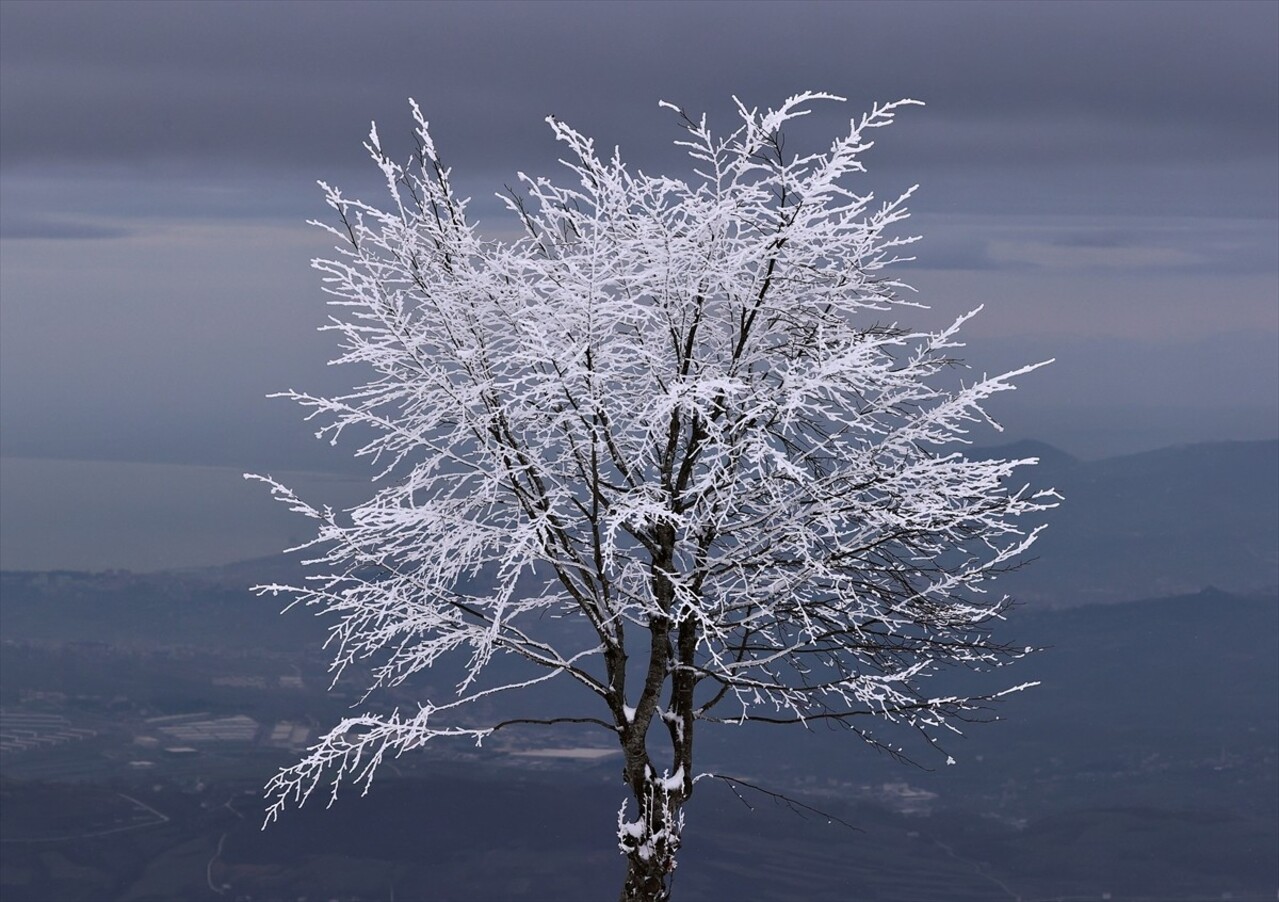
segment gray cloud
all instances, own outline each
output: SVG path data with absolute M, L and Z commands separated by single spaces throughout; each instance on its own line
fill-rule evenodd
M 33 240 L 93 240 L 119 238 L 129 235 L 132 231 L 121 226 L 100 224 L 80 221 L 69 221 L 38 216 L 19 219 L 0 213 L 0 239 Z
M 1167 273 L 1182 272 L 1225 276 L 1262 275 L 1279 273 L 1279 221 L 1246 218 L 1218 219 L 1199 217 L 1037 216 L 1021 215 L 949 216 L 924 213 L 912 219 L 912 228 L 921 231 L 923 240 L 913 248 L 916 258 L 909 268 L 927 270 L 1018 270 L 1067 269 L 1079 275 L 1100 270 Z
M 518 170 L 553 174 L 557 150 L 542 119 L 553 112 L 650 171 L 681 166 L 676 123 L 656 102 L 667 98 L 730 125 L 732 95 L 766 106 L 807 88 L 844 93 L 849 105 L 821 105 L 794 130 L 792 146 L 822 142 L 875 99 L 922 98 L 868 153 L 869 183 L 883 197 L 921 181 L 915 200 L 918 262 L 900 270 L 943 319 L 985 303 L 973 334 L 1007 342 L 1012 363 L 1054 355 L 1073 362 L 1035 376 L 1051 403 L 1026 402 L 1023 431 L 1061 434 L 1075 390 L 1154 408 L 1186 395 L 1185 373 L 1196 373 L 1196 421 L 1158 435 L 1192 439 L 1219 398 L 1252 412 L 1272 409 L 1279 217 L 1279 4 L 1269 3 L 336 3 L 0 2 L 0 232 L 4 253 L 0 453 L 41 455 L 332 466 L 342 457 L 312 442 L 295 412 L 261 395 L 290 385 L 326 392 L 355 376 L 323 367 L 329 343 L 309 332 L 325 315 L 309 261 L 329 244 L 300 223 L 325 214 L 316 177 L 378 202 L 383 189 L 359 144 L 375 118 L 388 145 L 409 147 L 408 96 L 421 100 L 446 159 L 485 225 L 505 223 L 490 195 Z M 1227 334 L 1238 366 L 1214 368 L 1212 354 L 1177 350 L 1198 335 Z M 1147 353 L 1096 344 L 1097 335 L 1150 345 Z
M 331 166 L 358 156 L 352 142 L 371 118 L 406 124 L 404 99 L 413 94 L 423 102 L 468 167 L 504 169 L 530 146 L 551 155 L 541 118 L 551 112 L 610 142 L 621 142 L 640 158 L 659 157 L 673 134 L 654 107 L 658 97 L 723 114 L 732 92 L 752 103 L 773 104 L 788 92 L 812 88 L 847 92 L 857 106 L 906 94 L 927 99 L 932 109 L 911 118 L 923 140 L 902 140 L 895 153 L 902 163 L 987 167 L 1012 162 L 1036 168 L 1080 160 L 1141 162 L 1270 160 L 1277 145 L 1276 5 L 1264 3 L 1145 4 L 861 3 L 714 4 L 494 3 L 481 4 L 9 3 L 2 14 L 3 115 L 11 124 L 0 139 L 0 159 L 7 168 L 62 162 L 152 162 L 186 168 Z M 832 109 L 813 118 L 824 135 L 831 119 L 853 111 Z

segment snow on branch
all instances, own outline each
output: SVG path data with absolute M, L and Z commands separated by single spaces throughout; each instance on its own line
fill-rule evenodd
M 645 175 L 556 118 L 547 119 L 567 173 L 563 181 L 520 175 L 521 190 L 503 198 L 524 234 L 508 243 L 485 239 L 468 216 L 415 103 L 416 145 L 409 163 L 396 162 L 373 128 L 366 146 L 392 198 L 385 210 L 321 184 L 338 224 L 320 226 L 340 246 L 315 264 L 331 306 L 338 364 L 363 375 L 351 392 L 330 398 L 289 391 L 333 444 L 357 434 L 355 453 L 375 464 L 377 490 L 348 512 L 313 509 L 271 479 L 263 479 L 282 503 L 319 524 L 303 586 L 263 586 L 329 618 L 335 676 L 360 668 L 372 695 L 442 664 L 457 668 L 454 696 L 407 716 L 369 712 L 345 720 L 270 786 L 275 817 L 286 799 L 303 802 L 324 780 L 368 783 L 381 760 L 441 737 L 485 738 L 504 715 L 485 722 L 476 703 L 559 679 L 578 685 L 635 756 L 644 747 L 626 738 L 661 722 L 677 748 L 666 779 L 628 762 L 640 806 L 657 805 L 645 831 L 621 817 L 623 842 L 640 851 L 678 842 L 673 811 L 692 788 L 692 763 L 679 753 L 695 720 L 786 722 L 888 720 L 933 736 L 996 698 L 932 697 L 920 687 L 942 668 L 999 668 L 1025 653 L 991 637 L 1010 600 L 988 589 L 1040 535 L 1028 522 L 1058 502 L 1054 492 L 1021 489 L 1013 474 L 1034 460 L 973 460 L 954 450 L 992 420 L 984 405 L 1042 363 L 948 388 L 964 316 L 938 332 L 910 331 L 894 318 L 921 305 L 905 283 L 886 275 L 915 237 L 900 233 L 911 191 L 884 202 L 857 187 L 871 130 L 887 126 L 913 99 L 876 105 L 819 153 L 783 149 L 785 124 L 837 96 L 810 91 L 763 112 L 738 102 L 739 123 L 724 137 L 672 103 L 692 165 L 687 177 Z M 649 662 L 642 684 L 626 673 L 627 656 Z M 527 668 L 517 679 L 501 676 L 512 659 Z

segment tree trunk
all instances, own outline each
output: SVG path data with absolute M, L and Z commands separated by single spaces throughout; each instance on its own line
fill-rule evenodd
M 620 902 L 668 902 L 684 823 L 681 809 L 692 791 L 692 670 L 674 667 L 675 660 L 691 660 L 696 640 L 692 618 L 685 617 L 678 632 L 679 659 L 672 643 L 672 623 L 669 617 L 675 603 L 675 588 L 671 578 L 674 567 L 675 529 L 668 523 L 660 523 L 653 529 L 656 546 L 652 563 L 652 592 L 659 611 L 649 619 L 650 647 L 645 681 L 632 719 L 623 715 L 618 722 L 625 760 L 624 778 L 639 809 L 636 821 L 626 821 L 628 803 L 624 804 L 618 818 L 619 845 L 628 862 L 626 879 L 620 895 Z M 651 762 L 646 741 L 650 725 L 659 714 L 670 733 L 673 773 L 658 775 Z M 658 703 L 665 684 L 674 673 L 669 712 L 661 713 Z M 624 659 L 609 666 L 624 667 Z
M 628 858 L 628 867 L 625 881 L 620 897 L 620 902 L 669 902 L 671 896 L 669 880 L 670 873 L 656 858 L 644 861 L 631 854 Z M 672 859 L 670 866 L 675 866 Z
M 628 862 L 626 878 L 619 898 L 621 902 L 667 902 L 670 898 L 670 880 L 674 871 L 683 827 L 682 807 L 683 793 L 679 790 L 669 790 L 649 769 L 639 801 L 640 812 L 637 820 L 629 823 L 624 819 L 628 804 L 619 813 L 619 840 Z

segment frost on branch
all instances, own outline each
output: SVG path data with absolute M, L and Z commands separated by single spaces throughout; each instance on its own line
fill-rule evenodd
M 367 784 L 380 760 L 444 737 L 482 738 L 518 723 L 591 722 L 618 736 L 639 821 L 619 820 L 619 837 L 633 863 L 660 846 L 673 866 L 682 806 L 693 790 L 692 731 L 697 721 L 833 722 L 878 745 L 866 722 L 890 720 L 935 742 L 995 697 L 929 696 L 927 679 L 943 667 L 997 667 L 1024 654 L 991 638 L 1009 601 L 988 586 L 1034 542 L 1039 528 L 1022 521 L 1055 504 L 1055 494 L 1024 489 L 1013 472 L 1034 460 L 969 460 L 960 449 L 973 428 L 993 424 L 983 405 L 1036 366 L 962 383 L 946 381 L 967 315 L 939 332 L 911 331 L 896 319 L 918 305 L 890 272 L 914 238 L 898 235 L 909 193 L 884 202 L 857 188 L 870 135 L 914 100 L 875 106 L 820 152 L 793 154 L 782 144 L 784 125 L 830 95 L 804 93 L 765 113 L 738 104 L 739 124 L 725 137 L 673 105 L 693 167 L 687 179 L 640 174 L 558 119 L 547 120 L 564 153 L 564 180 L 520 175 L 520 189 L 503 199 L 524 233 L 512 242 L 487 241 L 468 218 L 416 104 L 417 150 L 406 165 L 393 160 L 373 130 L 367 145 L 391 196 L 384 210 L 322 185 L 337 223 L 321 226 L 339 243 L 332 257 L 314 261 L 329 297 L 339 358 L 365 381 L 331 399 L 290 391 L 332 443 L 350 433 L 378 476 L 370 500 L 346 512 L 315 511 L 272 482 L 278 499 L 320 522 L 304 586 L 266 586 L 330 617 L 335 678 L 352 666 L 369 673 L 369 700 L 437 664 L 453 668 L 455 689 L 409 716 L 368 711 L 343 723 L 269 786 L 276 807 L 347 779 Z M 485 721 L 490 699 L 555 680 L 581 687 L 584 712 Z M 567 614 L 583 626 L 577 631 L 556 627 Z M 649 761 L 665 733 L 662 767 Z

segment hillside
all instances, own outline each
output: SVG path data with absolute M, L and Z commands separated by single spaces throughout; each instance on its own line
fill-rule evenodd
M 1279 586 L 1279 440 L 1196 444 L 1083 463 L 1053 448 L 1035 443 L 1022 443 L 979 452 L 985 456 L 1042 458 L 1039 467 L 1022 469 L 1015 478 L 1059 490 L 1066 500 L 1043 518 L 1049 525 L 1034 548 L 1035 562 L 1008 577 L 1005 590 L 1025 600 L 1061 606 L 1195 592 L 1210 586 L 1237 592 L 1265 591 Z

